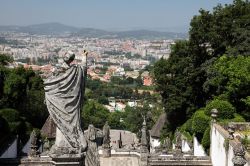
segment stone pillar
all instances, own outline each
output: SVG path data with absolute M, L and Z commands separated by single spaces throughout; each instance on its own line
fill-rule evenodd
M 144 120 L 142 126 L 141 133 L 142 131 L 141 135 L 142 133 L 141 138 L 141 143 L 140 152 L 141 156 L 140 161 L 140 166 L 147 166 L 148 164 L 148 152 L 149 154 L 148 147 L 147 135 L 146 120 L 144 116 Z
M 46 138 L 48 137 L 46 137 L 43 144 L 43 153 L 41 154 L 45 155 L 49 153 L 50 149 L 50 143 L 48 139 Z
M 147 136 L 146 121 L 144 116 L 144 119 L 141 131 L 141 149 L 148 151 L 148 146 L 147 148 L 148 145 Z
M 174 156 L 177 157 L 182 157 L 183 153 L 182 155 L 182 140 L 181 136 L 182 136 L 180 132 L 178 130 L 176 133 L 176 140 L 175 147 Z
M 234 135 L 233 135 L 235 131 L 235 128 L 233 124 L 229 124 L 228 127 L 229 139 L 232 140 L 234 139 Z
M 37 139 L 37 134 L 35 130 L 33 130 L 30 137 L 31 141 L 30 148 L 29 157 L 39 157 L 38 154 L 38 150 L 37 141 L 38 137 Z
M 242 144 L 240 143 L 239 143 L 233 147 L 234 155 L 233 159 L 232 160 L 232 161 L 234 165 L 235 166 L 244 166 L 247 162 L 244 156 L 245 154 L 245 150 Z
M 103 151 L 103 157 L 110 157 L 111 155 L 110 139 L 110 125 L 109 127 L 108 122 L 106 122 L 103 128 L 103 145 L 102 143 Z

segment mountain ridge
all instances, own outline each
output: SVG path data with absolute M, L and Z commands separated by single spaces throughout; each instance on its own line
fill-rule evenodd
M 20 32 L 32 34 L 45 35 L 66 35 L 64 34 L 75 36 L 86 37 L 107 38 L 126 38 L 145 39 L 155 39 L 159 38 L 164 39 L 180 39 L 187 38 L 187 34 L 185 33 L 169 32 L 156 31 L 144 29 L 137 30 L 117 31 L 110 31 L 94 28 L 79 28 L 72 26 L 66 25 L 59 23 L 54 22 L 52 23 L 46 23 L 30 25 L 26 26 L 9 25 L 0 26 L 0 32 L 12 31 L 13 32 Z

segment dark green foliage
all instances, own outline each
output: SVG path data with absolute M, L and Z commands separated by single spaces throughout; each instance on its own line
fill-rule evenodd
M 192 128 L 193 132 L 197 134 L 202 134 L 203 136 L 203 134 L 208 127 L 209 126 L 210 118 L 209 116 L 205 115 L 204 111 L 203 110 L 199 110 L 195 112 L 192 118 Z
M 155 64 L 154 69 L 155 80 L 157 87 L 156 89 L 160 91 L 162 96 L 164 105 L 166 110 L 169 123 L 172 129 L 174 129 L 185 121 L 187 112 L 186 113 L 186 109 L 188 105 L 192 107 L 188 101 L 190 97 L 191 93 L 191 88 L 188 84 L 188 74 L 190 59 L 188 55 L 188 50 L 189 42 L 185 41 L 178 41 L 172 49 L 171 57 L 167 60 L 162 59 Z
M 10 109 L 6 108 L 7 109 L 1 109 L 0 112 L 0 116 L 4 118 L 8 123 L 9 128 L 11 133 L 17 134 L 20 133 L 21 129 L 23 126 L 24 125 L 21 119 L 20 115 L 18 111 L 14 109 Z
M 236 113 L 235 112 L 234 117 L 231 121 L 234 122 L 246 122 L 246 120 L 240 115 Z
M 140 78 L 134 79 L 133 78 L 133 82 L 131 77 L 122 79 L 119 77 L 112 77 L 113 81 L 112 79 L 113 82 L 109 83 L 104 83 L 99 80 L 93 80 L 89 79 L 88 78 L 86 87 L 89 89 L 86 92 L 86 97 L 90 99 L 98 100 L 99 102 L 104 104 L 108 102 L 103 100 L 107 100 L 103 98 L 105 97 L 107 98 L 110 97 L 114 97 L 120 99 L 138 99 L 145 98 L 144 94 L 139 94 L 138 91 L 133 91 L 133 88 L 138 85 L 141 84 L 142 84 L 142 80 Z
M 6 109 L 1 109 L 0 112 L 0 116 L 2 117 L 9 122 L 13 122 L 21 120 L 20 119 L 20 114 L 17 110 L 8 108 L 4 108 Z
M 250 69 L 249 60 L 250 51 L 249 42 L 250 1 L 236 0 L 231 4 L 223 6 L 219 5 L 211 12 L 201 9 L 199 15 L 193 17 L 190 24 L 189 41 L 177 41 L 175 46 L 173 46 L 169 59 L 167 60 L 162 59 L 154 64 L 154 73 L 156 85 L 156 89 L 160 92 L 162 97 L 169 124 L 168 130 L 173 131 L 191 117 L 195 111 L 206 106 L 207 102 L 216 99 L 224 101 L 228 101 L 231 105 L 226 105 L 229 110 L 222 110 L 221 118 L 233 118 L 235 110 L 242 115 L 248 120 L 250 119 L 249 108 L 247 97 L 250 95 L 249 87 L 250 83 L 249 78 Z M 203 133 L 205 129 L 195 128 L 197 131 Z
M 106 105 L 110 104 L 109 103 L 108 98 L 104 96 L 100 96 L 98 99 L 98 103 Z
M 8 63 L 6 61 L 12 62 L 11 58 L 6 60 L 6 55 L 0 55 L 1 62 L 0 65 L 0 114 L 2 118 L 4 118 L 7 123 L 8 129 L 11 135 L 18 135 L 24 143 L 28 138 L 31 131 L 33 127 L 41 128 L 47 118 L 48 114 L 46 107 L 44 103 L 44 97 L 43 82 L 40 76 L 36 73 L 30 69 L 25 69 L 21 66 L 13 69 L 6 68 L 4 65 Z
M 191 118 L 189 119 L 181 126 L 180 131 L 183 132 L 184 132 L 184 131 L 189 133 L 192 134 L 193 134 L 192 123 L 193 119 Z
M 207 153 L 209 152 L 210 142 L 210 127 L 208 127 L 205 131 L 203 135 L 203 137 L 201 143 L 204 148 L 205 148 Z
M 33 127 L 40 128 L 42 127 L 47 118 L 49 114 L 47 110 L 47 108 L 44 102 L 45 97 L 44 92 L 45 91 L 39 90 L 30 90 L 29 92 L 28 90 L 26 97 L 22 100 L 24 101 L 20 106 L 22 109 L 22 115 L 26 117 L 27 121 L 33 125 Z
M 3 66 L 8 64 L 9 63 L 13 62 L 13 57 L 9 55 L 1 54 L 0 55 L 0 66 Z
M 113 112 L 111 113 L 110 114 L 108 120 L 109 124 L 112 129 L 126 129 L 125 124 L 123 119 L 124 115 L 124 113 L 122 112 Z
M 14 108 L 18 107 L 18 104 L 22 102 L 24 95 L 25 97 L 26 87 L 26 82 L 25 78 L 24 78 L 20 75 L 18 75 L 12 72 L 7 76 L 5 81 L 4 84 L 4 94 L 6 95 L 7 101 L 9 107 L 13 106 Z
M 21 117 L 19 112 L 17 110 L 8 108 L 4 108 L 6 109 L 0 109 L 0 117 L 1 117 L 6 121 L 2 121 L 4 125 L 4 127 L 6 131 L 2 133 L 3 135 L 7 133 L 13 134 L 15 135 L 19 135 L 19 136 L 22 141 L 26 141 L 28 138 L 28 132 L 25 131 L 27 131 L 27 127 L 23 117 Z M 1 134 L 0 136 L 2 136 Z
M 126 107 L 125 112 L 125 116 L 123 120 L 124 120 L 124 122 L 126 129 L 132 132 L 137 133 L 139 132 L 142 127 L 143 118 L 142 115 L 143 115 L 141 111 L 137 108 Z
M 94 126 L 98 128 L 102 128 L 107 120 L 108 120 L 109 115 L 109 111 L 104 107 L 100 104 L 92 100 L 88 100 L 85 104 L 83 108 L 82 115 L 81 115 L 83 119 L 83 128 L 86 129 L 87 129 L 89 124 L 93 124 Z
M 219 95 L 219 97 L 229 101 L 236 108 L 237 112 L 243 114 L 246 119 L 250 120 L 249 107 L 247 104 L 247 97 L 249 96 L 250 92 L 249 88 L 250 84 L 250 79 L 249 75 L 250 71 L 250 56 L 240 56 L 234 57 L 222 56 L 218 59 L 217 59 L 213 65 L 209 67 L 208 74 L 208 79 L 204 84 L 205 90 L 209 92 L 212 95 Z
M 210 116 L 211 115 L 211 111 L 214 107 L 215 108 L 218 110 L 218 118 L 223 119 L 230 119 L 234 117 L 235 109 L 231 103 L 227 101 L 216 99 L 215 99 L 211 101 L 206 105 L 205 110 L 206 115 Z

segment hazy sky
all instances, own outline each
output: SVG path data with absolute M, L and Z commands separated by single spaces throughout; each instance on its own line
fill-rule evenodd
M 88 27 L 104 29 L 137 29 L 141 28 L 163 29 L 181 30 L 189 27 L 189 23 L 194 14 L 198 14 L 198 10 L 201 8 L 210 10 L 219 3 L 224 4 L 232 3 L 234 0 L 0 0 L 0 25 L 26 25 L 52 22 L 56 22 L 79 27 Z

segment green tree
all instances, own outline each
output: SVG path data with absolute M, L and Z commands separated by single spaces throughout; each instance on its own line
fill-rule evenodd
M 194 16 L 190 24 L 189 41 L 177 41 L 175 45 L 171 48 L 171 53 L 168 60 L 162 59 L 154 64 L 154 75 L 156 84 L 156 88 L 161 94 L 168 119 L 169 125 L 169 129 L 173 131 L 178 126 L 182 124 L 195 113 L 194 112 L 200 108 L 205 107 L 206 103 L 216 97 L 228 101 L 236 108 L 237 112 L 244 114 L 244 116 L 249 118 L 248 108 L 245 102 L 248 95 L 248 76 L 249 70 L 248 64 L 249 46 L 248 42 L 249 40 L 249 17 L 250 1 L 236 0 L 233 3 L 225 6 L 219 5 L 211 12 L 201 9 L 199 15 Z M 226 57 L 221 55 L 226 54 Z
M 13 62 L 13 57 L 9 55 L 4 54 L 0 54 L 0 66 L 4 66 L 8 64 L 9 63 Z
M 206 115 L 210 116 L 211 112 L 212 109 L 216 108 L 218 111 L 218 118 L 225 119 L 230 119 L 234 117 L 235 109 L 232 105 L 232 104 L 227 101 L 223 100 L 215 99 L 211 101 L 206 105 L 205 110 Z
M 112 130 L 113 129 L 126 129 L 125 126 L 124 121 L 123 123 L 124 114 L 123 112 L 119 112 L 115 111 L 117 112 L 111 112 L 108 119 L 109 124 Z
M 100 104 L 95 101 L 91 100 L 88 100 L 85 104 L 83 108 L 82 114 L 81 115 L 83 119 L 83 128 L 86 129 L 87 129 L 89 124 L 93 124 L 94 126 L 98 128 L 102 128 L 104 125 L 107 120 L 108 122 L 109 112 L 105 107 L 104 107 Z
M 250 120 L 249 107 L 243 102 L 248 100 L 246 100 L 250 93 L 249 87 L 250 83 L 250 75 L 249 77 L 250 69 L 250 56 L 236 56 L 238 57 L 228 56 L 224 55 L 217 59 L 213 65 L 207 71 L 208 75 L 208 79 L 204 84 L 204 89 L 208 92 L 213 96 L 218 96 L 224 100 L 228 100 L 236 109 L 238 113 L 242 113 L 247 120 Z

